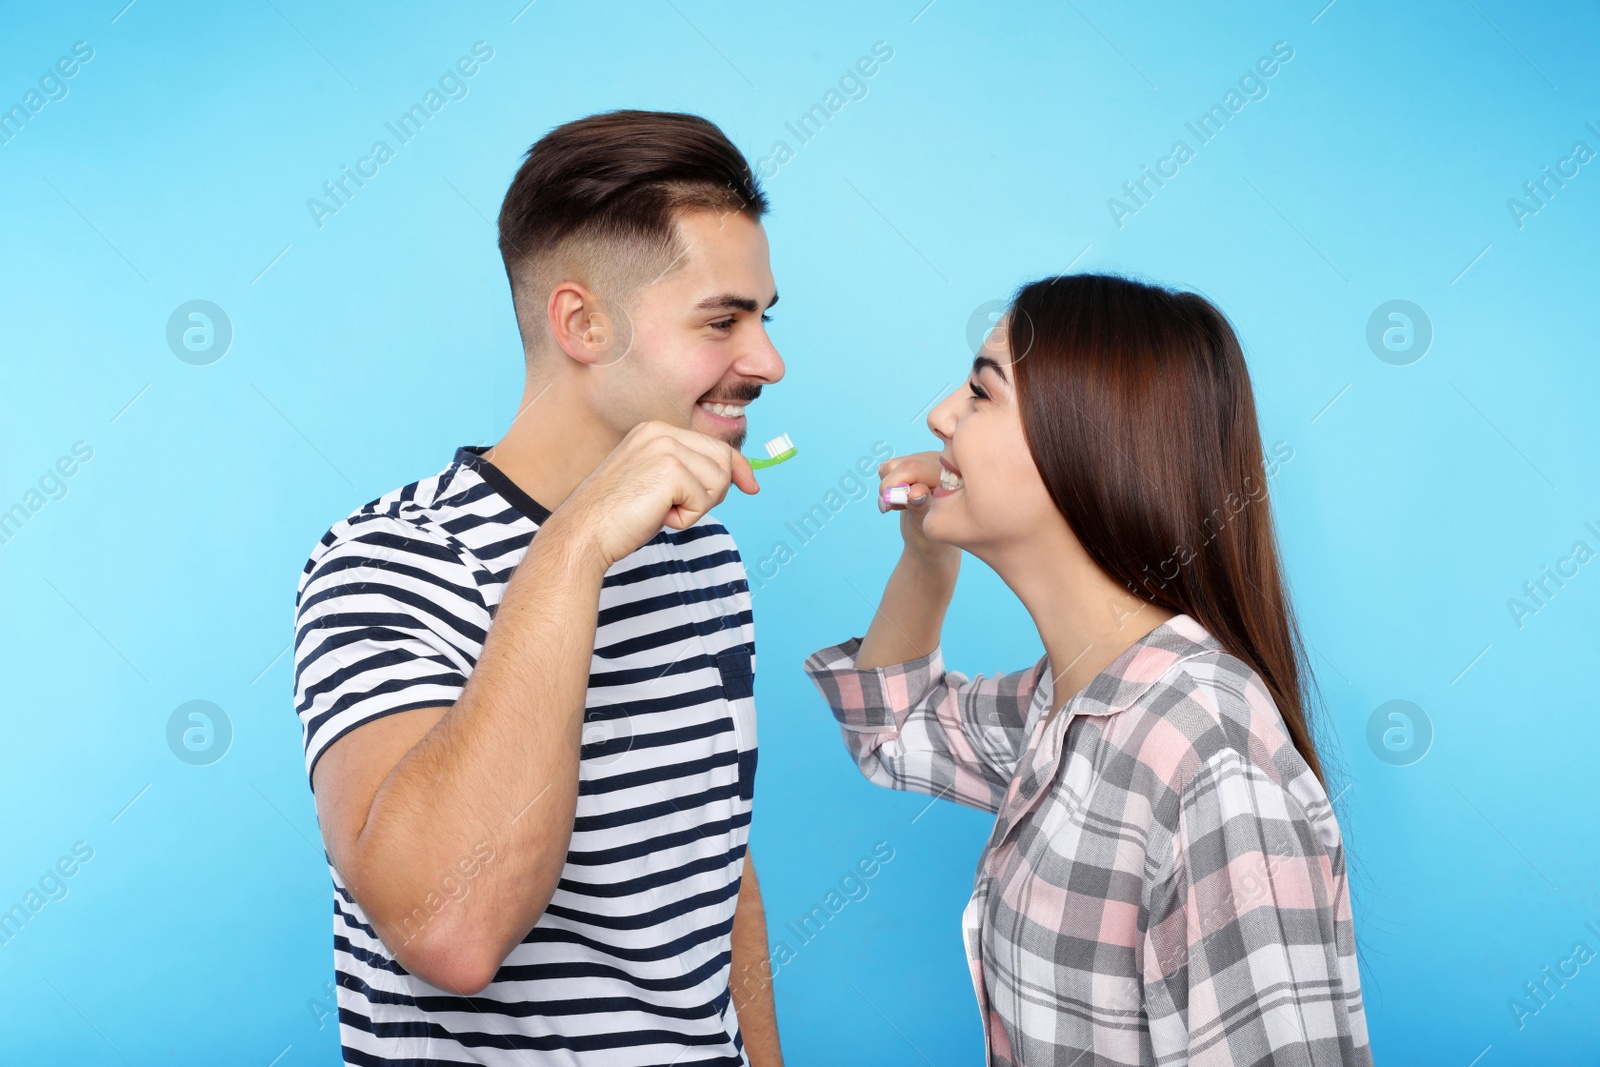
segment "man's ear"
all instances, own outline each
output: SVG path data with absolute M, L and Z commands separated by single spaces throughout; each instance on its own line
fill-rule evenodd
M 556 345 L 571 358 L 586 364 L 605 364 L 615 360 L 613 349 L 618 340 L 619 330 L 604 302 L 583 284 L 575 281 L 564 281 L 552 288 L 547 305 L 548 323 Z

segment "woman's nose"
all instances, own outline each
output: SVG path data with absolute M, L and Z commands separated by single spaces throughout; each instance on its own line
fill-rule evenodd
M 959 387 L 933 407 L 927 418 L 927 424 L 931 432 L 943 440 L 947 440 L 953 430 L 955 419 L 954 405 L 959 391 Z

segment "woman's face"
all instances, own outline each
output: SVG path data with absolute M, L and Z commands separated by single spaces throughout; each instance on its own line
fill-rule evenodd
M 1048 494 L 1025 441 L 1017 397 L 1009 341 L 1008 316 L 991 333 L 979 351 L 967 380 L 932 409 L 927 420 L 930 430 L 942 440 L 943 484 L 934 488 L 933 498 L 923 520 L 923 531 L 932 540 L 959 546 L 983 558 L 986 549 L 1003 549 L 1063 521 Z

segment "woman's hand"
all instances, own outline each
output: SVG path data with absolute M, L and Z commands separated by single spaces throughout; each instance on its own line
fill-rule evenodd
M 905 547 L 856 655 L 855 665 L 861 669 L 905 662 L 931 653 L 939 644 L 943 622 L 955 588 L 962 554 L 960 548 L 928 539 L 922 525 L 932 499 L 932 488 L 940 481 L 940 465 L 937 451 L 892 458 L 880 465 L 879 511 L 899 510 L 901 531 Z M 889 487 L 909 486 L 907 505 L 889 505 L 885 498 Z
M 954 568 L 959 565 L 961 549 L 929 539 L 923 529 L 923 519 L 931 503 L 933 487 L 939 484 L 941 469 L 938 451 L 927 451 L 889 459 L 879 466 L 880 488 L 878 502 L 880 512 L 901 511 L 900 524 L 906 554 L 918 562 L 937 568 Z M 887 504 L 887 489 L 898 486 L 908 486 L 908 504 Z

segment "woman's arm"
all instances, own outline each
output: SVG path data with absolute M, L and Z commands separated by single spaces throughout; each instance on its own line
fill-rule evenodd
M 1037 677 L 1037 665 L 1021 671 L 969 680 L 959 672 L 945 672 L 939 650 L 942 623 L 952 596 L 960 561 L 960 550 L 927 540 L 920 528 L 929 497 L 926 481 L 916 485 L 919 476 L 937 480 L 937 462 L 932 452 L 890 461 L 879 468 L 885 485 L 912 481 L 912 504 L 902 511 L 901 528 L 906 545 L 864 639 L 855 639 L 820 650 L 806 660 L 805 669 L 832 708 L 841 725 L 846 743 L 862 772 L 876 784 L 948 798 L 984 810 L 997 811 L 1013 776 L 1015 763 L 1026 742 L 1026 719 Z
M 960 549 L 932 541 L 923 533 L 922 522 L 931 500 L 930 484 L 937 484 L 939 474 L 936 453 L 922 453 L 888 460 L 878 468 L 883 487 L 910 482 L 910 504 L 891 506 L 901 511 L 900 528 L 905 546 L 858 652 L 856 666 L 862 669 L 900 663 L 929 655 L 939 645 L 943 621 L 953 595 L 961 561 Z M 886 510 L 880 490 L 879 511 Z
M 862 640 L 856 638 L 814 652 L 803 667 L 829 704 L 841 726 L 845 742 L 862 773 L 877 785 L 946 798 L 986 811 L 997 812 L 1010 785 L 1027 737 L 1027 715 L 1033 696 L 1040 665 L 1014 672 L 973 678 L 944 669 L 938 648 L 925 656 L 889 666 L 862 668 L 854 666 Z
M 856 657 L 856 666 L 863 669 L 901 663 L 930 655 L 940 644 L 943 621 L 954 593 L 959 565 L 959 554 L 952 562 L 930 561 L 919 558 L 908 550 L 901 558 L 892 572 Z

